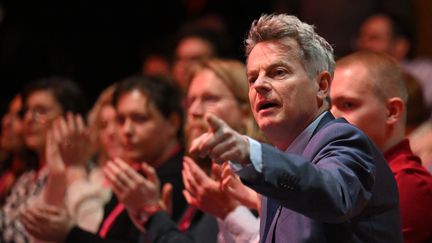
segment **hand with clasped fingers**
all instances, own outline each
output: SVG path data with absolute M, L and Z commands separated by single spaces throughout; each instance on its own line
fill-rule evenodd
M 128 211 L 135 225 L 144 232 L 143 224 L 146 223 L 142 220 L 144 215 L 147 219 L 153 214 L 159 211 L 166 210 L 170 215 L 172 211 L 172 186 L 170 183 L 166 183 L 161 191 L 161 185 L 154 168 L 146 163 L 141 163 L 140 165 L 142 174 L 139 173 L 123 160 L 116 157 L 113 161 L 109 161 L 104 168 L 104 173 L 119 201 L 123 203 Z

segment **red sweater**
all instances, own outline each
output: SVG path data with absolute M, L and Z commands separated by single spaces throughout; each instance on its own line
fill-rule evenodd
M 394 175 L 399 188 L 400 204 L 402 221 L 404 242 L 409 243 L 432 242 L 432 176 L 421 164 L 420 158 L 413 154 L 410 148 L 409 141 L 406 139 L 394 146 L 385 153 L 385 157 Z

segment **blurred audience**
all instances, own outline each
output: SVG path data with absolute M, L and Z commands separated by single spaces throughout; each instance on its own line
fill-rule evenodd
M 247 242 L 258 235 L 258 221 L 246 207 L 240 205 L 243 198 L 236 195 L 245 188 L 237 178 L 232 177 L 232 173 L 222 173 L 222 169 L 215 165 L 212 166 L 210 158 L 193 158 L 185 157 L 183 164 L 183 178 L 186 188 L 184 194 L 190 205 L 182 217 L 177 223 L 169 219 L 167 207 L 160 207 L 161 195 L 156 192 L 160 185 L 159 181 L 152 172 L 151 167 L 146 168 L 147 176 L 135 179 L 146 183 L 141 183 L 143 188 L 138 194 L 134 190 L 129 191 L 130 198 L 136 198 L 126 204 L 137 226 L 146 231 L 146 235 L 151 242 L 231 242 L 235 239 L 244 239 L 238 242 Z M 185 129 L 187 144 L 195 138 L 210 129 L 205 120 L 205 113 L 217 114 L 229 123 L 236 129 L 243 133 L 257 134 L 256 126 L 253 122 L 248 104 L 245 66 L 238 61 L 212 59 L 196 65 L 191 71 L 191 80 L 186 99 L 187 117 Z M 128 172 L 124 170 L 117 173 L 110 172 L 114 183 L 121 180 Z M 218 232 L 215 217 L 218 217 L 221 231 L 217 237 Z M 253 195 L 251 200 L 257 200 L 257 194 L 249 191 L 249 195 Z M 256 207 L 256 202 L 246 204 Z M 248 219 L 247 224 L 240 219 Z M 228 223 L 223 220 L 229 220 L 233 223 Z M 245 217 L 237 217 L 241 214 Z
M 359 30 L 358 36 L 357 47 L 360 50 L 368 50 L 385 52 L 389 54 L 399 61 L 404 69 L 411 74 L 421 82 L 423 88 L 423 92 L 426 104 L 429 110 L 432 110 L 432 60 L 430 59 L 420 58 L 412 59 L 413 42 L 413 36 L 414 34 L 412 28 L 407 21 L 395 15 L 385 14 L 377 14 L 369 17 L 363 22 Z
M 151 76 L 161 75 L 170 76 L 171 74 L 171 66 L 170 62 L 167 58 L 160 54 L 154 53 L 147 55 L 143 61 L 142 68 L 142 72 L 144 75 Z
M 21 113 L 23 121 L 23 133 L 26 146 L 37 155 L 37 168 L 29 171 L 21 175 L 18 179 L 0 212 L 0 222 L 1 241 L 8 242 L 25 242 L 29 241 L 29 236 L 22 226 L 19 219 L 20 215 L 27 207 L 36 205 L 39 202 L 44 202 L 47 195 L 42 192 L 50 183 L 50 179 L 53 175 L 51 169 L 48 163 L 58 159 L 58 157 L 54 157 L 47 148 L 47 135 L 53 125 L 63 119 L 67 112 L 72 112 L 78 114 L 85 114 L 85 99 L 83 93 L 77 85 L 72 81 L 58 77 L 51 77 L 38 80 L 29 84 L 22 93 L 23 108 Z M 79 196 L 74 190 L 68 190 L 66 195 L 64 203 L 71 213 L 76 214 L 81 202 L 77 200 Z M 77 223 L 87 227 L 85 215 L 83 215 L 82 221 L 78 219 Z
M 196 64 L 211 58 L 225 56 L 229 51 L 228 45 L 224 40 L 227 38 L 225 33 L 217 28 L 207 25 L 200 25 L 200 22 L 196 22 L 185 26 L 180 30 L 175 44 L 174 57 L 172 71 L 173 76 L 183 91 L 184 93 L 187 90 L 190 71 Z
M 168 38 L 163 40 L 159 39 L 153 42 L 148 43 L 141 48 L 141 56 L 142 62 L 141 69 L 141 73 L 147 76 L 164 76 L 172 78 L 172 57 L 171 57 L 173 50 L 171 40 L 172 39 Z
M 281 13 L 288 13 L 293 14 L 305 21 L 316 26 L 317 32 L 327 40 L 334 47 L 336 57 L 341 57 L 355 51 L 355 41 L 358 29 L 363 20 L 372 14 L 385 11 L 405 18 L 411 18 L 413 14 L 413 8 L 411 0 L 365 0 L 361 1 L 351 0 L 328 0 L 322 1 L 319 8 L 314 0 L 274 0 L 274 11 Z
M 105 165 L 107 161 L 118 157 L 122 157 L 122 153 L 123 149 L 120 143 L 116 123 L 116 110 L 112 103 L 112 97 L 115 89 L 115 85 L 111 85 L 104 89 L 97 99 L 89 113 L 87 118 L 89 126 L 90 134 L 93 146 L 93 152 L 94 168 L 91 168 L 91 180 L 99 181 L 102 182 L 104 178 L 101 168 Z
M 211 129 L 208 119 L 210 114 L 218 117 L 240 133 L 262 139 L 251 113 L 248 100 L 248 88 L 246 76 L 246 67 L 238 61 L 225 61 L 211 60 L 198 67 L 193 71 L 186 99 L 187 117 L 186 129 L 188 137 L 188 148 L 192 141 Z M 256 218 L 244 205 L 250 206 L 256 211 L 259 206 L 259 199 L 256 193 L 240 183 L 236 189 L 234 185 L 235 181 L 239 182 L 238 177 L 226 170 L 222 174 L 223 169 L 219 165 L 212 163 L 210 173 L 206 175 L 206 167 L 201 158 L 194 158 L 200 167 L 195 164 L 192 158 L 184 158 L 183 178 L 186 189 L 184 193 L 189 204 L 218 218 L 219 228 L 218 242 L 249 242 L 257 238 L 259 225 Z M 242 192 L 244 197 L 239 196 Z
M 2 118 L 2 125 L 0 145 L 1 150 L 5 152 L 6 156 L 0 163 L 0 205 L 3 205 L 4 201 L 18 177 L 25 171 L 34 166 L 34 161 L 30 158 L 32 157 L 27 150 L 24 141 L 22 130 L 22 120 L 19 114 L 22 108 L 22 99 L 20 94 L 17 94 L 10 102 L 7 111 Z
M 183 211 L 186 203 L 182 195 L 183 185 L 181 178 L 181 160 L 183 156 L 181 127 L 183 123 L 183 118 L 179 90 L 171 81 L 163 78 L 153 77 L 133 76 L 125 79 L 116 86 L 112 99 L 112 103 L 116 110 L 116 119 L 118 132 L 121 144 L 123 148 L 122 158 L 116 158 L 105 166 L 105 171 L 115 172 L 122 168 L 128 171 L 128 174 L 119 181 L 110 184 L 113 194 L 103 209 L 103 218 L 98 226 L 97 233 L 87 230 L 79 225 L 75 225 L 72 218 L 64 213 L 61 207 L 44 207 L 29 213 L 40 221 L 49 223 L 42 225 L 38 225 L 34 222 L 27 222 L 26 228 L 34 229 L 31 233 L 41 240 L 72 242 L 138 242 L 141 232 L 134 226 L 123 206 L 131 201 L 126 192 L 133 190 L 134 194 L 142 190 L 142 185 L 138 183 L 132 183 L 129 176 L 136 176 L 140 173 L 147 174 L 148 164 L 157 169 L 153 173 L 158 176 L 163 184 L 167 183 L 162 192 L 171 194 L 175 202 L 172 206 L 172 216 L 174 220 L 178 219 Z M 106 174 L 109 182 L 112 175 L 108 172 Z
M 404 81 L 407 91 L 408 99 L 406 103 L 407 116 L 406 127 L 406 135 L 410 136 L 409 135 L 425 122 L 428 121 L 430 115 L 425 103 L 422 86 L 420 82 L 414 76 L 409 73 L 404 71 L 403 73 Z
M 419 126 L 412 132 L 408 135 L 411 142 L 411 146 L 414 154 L 418 155 L 421 159 L 423 164 L 430 173 L 432 173 L 432 121 L 428 119 L 428 121 L 423 123 Z

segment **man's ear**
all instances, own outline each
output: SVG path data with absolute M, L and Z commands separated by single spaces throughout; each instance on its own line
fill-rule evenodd
M 405 110 L 405 105 L 403 101 L 400 97 L 392 97 L 387 100 L 387 124 L 392 125 L 396 124 L 397 123 L 403 118 L 403 114 Z
M 318 100 L 322 100 L 323 101 L 325 100 L 327 96 L 329 96 L 331 80 L 332 78 L 329 72 L 328 71 L 324 71 L 319 74 L 317 79 L 316 81 L 318 86 L 318 90 L 317 95 Z

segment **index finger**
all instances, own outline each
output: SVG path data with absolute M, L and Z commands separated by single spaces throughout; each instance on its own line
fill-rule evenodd
M 212 132 L 215 132 L 227 124 L 222 120 L 220 119 L 216 116 L 210 113 L 208 113 L 205 115 L 205 119 L 209 126 Z

